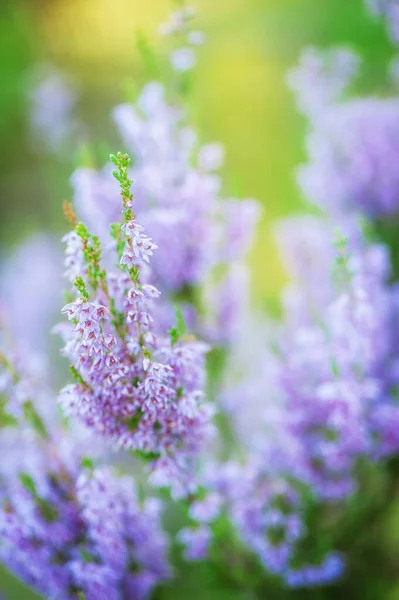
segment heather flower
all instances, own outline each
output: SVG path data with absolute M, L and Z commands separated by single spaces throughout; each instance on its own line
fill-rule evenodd
M 298 181 L 304 193 L 311 201 L 320 206 L 325 206 L 334 214 L 345 211 L 360 211 L 373 218 L 396 213 L 398 209 L 398 178 L 397 169 L 389 167 L 396 164 L 398 151 L 396 143 L 396 132 L 399 110 L 397 97 L 383 99 L 377 98 L 354 99 L 332 106 L 324 112 L 317 122 L 312 122 L 312 129 L 307 140 L 309 163 L 299 168 Z
M 316 48 L 310 47 L 304 50 L 300 56 L 299 65 L 288 73 L 287 80 L 289 87 L 294 92 L 299 110 L 307 116 L 313 118 L 320 117 L 323 111 L 340 100 L 359 70 L 359 56 L 351 50 L 343 47 L 322 52 Z
M 274 350 L 256 344 L 256 332 L 243 347 L 254 347 L 253 353 L 229 357 L 221 403 L 227 410 L 245 452 L 243 464 L 218 465 L 205 477 L 206 485 L 217 491 L 243 543 L 255 553 L 267 571 L 278 574 L 292 587 L 321 585 L 340 577 L 344 568 L 343 558 L 333 552 L 322 557 L 301 555 L 302 542 L 313 534 L 307 528 L 305 513 L 310 494 L 314 501 L 324 505 L 335 504 L 355 493 L 357 484 L 355 473 L 359 458 L 375 461 L 398 451 L 395 425 L 398 413 L 395 398 L 397 370 L 395 335 L 392 331 L 397 309 L 397 290 L 388 288 L 389 256 L 384 247 L 367 245 L 351 220 L 345 225 L 348 236 L 335 238 L 328 223 L 314 217 L 288 221 L 281 230 L 288 263 L 294 276 L 282 326 L 274 331 Z M 249 320 L 240 340 L 248 340 Z M 253 418 L 245 416 L 250 405 Z
M 62 242 L 66 244 L 65 251 L 65 255 L 64 264 L 65 268 L 64 275 L 72 284 L 80 275 L 85 274 L 85 267 L 83 254 L 81 248 L 81 242 L 79 237 L 75 231 L 71 231 L 62 237 Z
M 49 598 L 71 599 L 83 594 L 87 599 L 108 598 L 119 600 L 129 597 L 127 591 L 136 577 L 146 578 L 147 583 L 135 597 L 146 598 L 155 584 L 169 577 L 170 572 L 166 557 L 166 539 L 161 529 L 159 514 L 148 500 L 142 507 L 136 498 L 133 482 L 120 478 L 115 478 L 106 468 L 90 471 L 80 470 L 66 455 L 61 458 L 67 463 L 58 463 L 58 458 L 49 450 L 42 449 L 44 464 L 40 476 L 44 484 L 38 486 L 34 475 L 24 471 L 19 481 L 4 491 L 4 504 L 0 511 L 0 556 L 5 565 L 25 581 Z M 38 445 L 34 444 L 30 451 L 38 452 Z
M 386 402 L 386 383 L 389 379 L 396 348 L 388 332 L 395 317 L 395 293 L 386 288 L 386 280 L 389 274 L 387 267 L 387 256 L 376 247 L 356 248 L 351 255 L 348 244 L 345 251 L 340 244 L 339 267 L 349 277 L 343 291 L 339 289 L 338 296 L 331 298 L 327 312 L 324 304 L 314 305 L 313 314 L 307 315 L 307 321 L 290 329 L 281 349 L 281 372 L 280 385 L 290 405 L 288 421 L 293 433 L 302 437 L 310 461 L 307 467 L 313 486 L 325 497 L 345 494 L 352 490 L 353 483 L 351 475 L 354 462 L 358 456 L 372 454 L 373 444 L 378 442 L 373 435 L 373 407 Z M 305 295 L 301 307 L 306 308 Z
M 207 338 L 215 343 L 222 342 L 227 346 L 240 338 L 241 331 L 249 305 L 249 296 L 248 292 L 249 282 L 249 276 L 248 271 L 240 262 L 232 262 L 226 269 L 225 274 L 217 281 L 204 288 L 204 297 L 210 308 L 206 317 L 203 333 Z
M 2 454 L 8 454 L 11 460 L 3 462 L 0 468 L 0 560 L 14 573 L 48 598 L 71 599 L 83 595 L 87 598 L 114 598 L 120 600 L 127 598 L 134 581 L 141 579 L 147 583 L 137 587 L 136 598 L 146 598 L 155 585 L 169 577 L 170 573 L 166 555 L 167 541 L 161 525 L 161 505 L 148 497 L 144 502 L 139 501 L 132 480 L 115 476 L 108 468 L 94 468 L 94 462 L 85 457 L 87 451 L 98 460 L 104 454 L 96 449 L 96 441 L 84 435 L 76 426 L 71 430 L 61 429 L 56 421 L 43 420 L 33 404 L 21 417 L 17 427 L 12 425 L 0 431 L 0 447 Z M 36 400 L 40 398 L 40 387 L 29 382 L 29 391 Z M 4 366 L 22 381 L 22 376 L 10 362 Z
M 215 171 L 219 169 L 223 166 L 224 158 L 224 149 L 222 145 L 217 143 L 213 143 L 205 145 L 201 148 L 198 154 L 198 160 L 199 168 L 205 171 Z
M 122 228 L 129 242 L 127 243 L 120 259 L 121 265 L 127 265 L 130 269 L 138 259 L 148 263 L 153 253 L 153 250 L 157 248 L 150 238 L 143 234 L 144 228 L 132 221 L 122 226 Z
M 59 152 L 66 148 L 71 141 L 81 125 L 74 114 L 77 102 L 77 93 L 75 87 L 67 77 L 51 65 L 43 65 L 32 77 L 32 85 L 28 95 L 31 105 L 30 121 L 33 135 L 36 140 L 40 140 L 53 152 Z
M 398 102 L 395 96 L 382 98 L 370 96 L 365 98 L 345 98 L 344 94 L 357 71 L 358 59 L 354 53 L 343 49 L 322 52 L 309 48 L 302 55 L 299 66 L 289 73 L 288 83 L 295 93 L 299 109 L 309 120 L 310 128 L 306 141 L 309 162 L 298 169 L 298 182 L 305 196 L 318 206 L 325 208 L 335 216 L 349 212 L 361 212 L 372 218 L 394 214 L 397 210 L 397 170 L 388 165 L 395 165 L 397 160 L 396 131 L 398 116 Z
M 203 500 L 199 500 L 193 503 L 190 508 L 190 517 L 195 521 L 202 523 L 207 523 L 212 521 L 219 515 L 221 504 L 221 499 L 219 495 L 215 493 L 211 493 Z
M 275 231 L 276 238 L 283 264 L 289 275 L 290 282 L 283 291 L 282 301 L 285 311 L 285 326 L 297 327 L 308 321 L 310 316 L 319 311 L 330 302 L 334 294 L 334 280 L 325 276 L 335 259 L 335 249 L 333 245 L 333 235 L 329 223 L 314 216 L 307 215 L 285 219 L 277 224 Z
M 188 6 L 184 6 L 179 10 L 171 13 L 167 22 L 160 25 L 159 30 L 162 35 L 174 35 L 183 33 L 187 32 L 187 30 L 189 23 L 195 15 L 196 11 L 194 7 Z
M 75 283 L 76 299 L 62 308 L 72 325 L 63 353 L 70 359 L 76 381 L 63 389 L 60 396 L 61 405 L 68 416 L 77 416 L 87 427 L 104 436 L 115 445 L 147 457 L 154 471 L 151 481 L 170 486 L 178 496 L 191 490 L 196 457 L 211 433 L 210 419 L 213 410 L 204 403 L 205 361 L 207 346 L 195 341 L 185 341 L 175 329 L 169 338 L 156 329 L 152 305 L 159 300 L 160 292 L 155 286 L 141 279 L 141 272 L 149 267 L 155 245 L 135 218 L 132 211 L 132 196 L 129 191 L 131 183 L 127 175 L 128 158 L 122 154 L 112 158 L 118 169 L 114 175 L 121 185 L 123 223 L 113 225 L 114 247 L 109 243 L 110 252 L 116 252 L 119 257 L 119 269 L 108 267 L 103 271 L 100 239 L 90 234 L 83 225 L 78 225 L 73 240 L 75 249 L 76 234 L 81 240 L 80 257 L 84 259 Z
M 186 559 L 190 561 L 203 559 L 207 556 L 208 548 L 212 538 L 212 534 L 210 530 L 207 526 L 201 526 L 196 529 L 184 529 L 179 532 L 178 538 L 185 548 L 184 554 Z
M 289 587 L 296 588 L 310 587 L 324 585 L 335 581 L 341 577 L 343 573 L 344 565 L 342 557 L 335 553 L 330 553 L 323 561 L 321 565 L 315 566 L 307 566 L 300 569 L 293 569 L 288 572 L 286 577 Z
M 170 60 L 172 65 L 175 70 L 179 72 L 183 72 L 191 70 L 195 66 L 196 60 L 195 55 L 191 47 L 183 47 L 174 51 L 170 56 Z
M 5 328 L 9 337 L 17 339 L 19 347 L 36 354 L 45 350 L 49 330 L 59 302 L 60 297 L 59 288 L 61 280 L 60 275 L 60 266 L 62 262 L 62 257 L 55 241 L 46 235 L 35 235 L 27 240 L 0 264 L 1 287 L 0 292 L 0 328 Z

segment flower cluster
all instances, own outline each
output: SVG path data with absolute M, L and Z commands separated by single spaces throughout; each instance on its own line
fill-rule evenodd
M 36 147 L 38 140 L 47 149 L 55 153 L 60 153 L 69 147 L 82 125 L 74 114 L 77 102 L 77 92 L 72 82 L 52 65 L 43 65 L 32 74 L 32 84 L 29 95 L 31 113 L 30 117 L 32 133 Z
M 73 449 L 57 441 L 57 446 L 43 443 L 33 438 L 24 443 L 25 458 L 18 466 L 21 474 L 12 484 L 8 478 L 6 490 L 0 487 L 2 506 L 0 510 L 0 556 L 5 565 L 26 582 L 33 586 L 47 598 L 70 599 L 83 597 L 89 600 L 105 599 L 146 598 L 155 584 L 171 576 L 166 556 L 167 541 L 161 527 L 159 502 L 149 498 L 143 503 L 139 502 L 132 480 L 115 477 L 107 468 L 78 467 L 71 458 Z M 13 443 L 21 444 L 22 439 L 14 439 Z
M 303 53 L 299 66 L 289 74 L 288 81 L 291 88 L 295 91 L 299 108 L 309 119 L 310 129 L 307 139 L 308 162 L 298 170 L 299 185 L 308 199 L 336 215 L 341 212 L 360 211 L 373 218 L 394 214 L 398 211 L 398 183 L 397 170 L 389 165 L 395 165 L 399 149 L 396 142 L 399 102 L 397 96 L 388 97 L 344 98 L 345 93 L 357 71 L 358 57 L 352 52 L 342 49 L 322 52 L 312 48 Z
M 350 209 L 360 210 L 373 217 L 395 214 L 399 209 L 398 192 L 398 177 L 397 170 L 386 166 L 396 162 L 399 151 L 399 147 L 396 143 L 399 111 L 399 99 L 394 98 L 370 98 L 349 100 L 340 104 L 334 105 L 320 118 L 308 138 L 309 164 L 300 168 L 298 177 L 301 188 L 310 200 L 321 206 L 327 204 L 329 210 L 337 212 Z M 328 183 L 333 183 L 331 193 L 326 196 L 324 191 Z
M 113 160 L 117 167 L 114 175 L 120 184 L 122 196 L 122 222 L 114 224 L 111 253 L 115 253 L 119 264 L 118 268 L 103 268 L 99 238 L 89 233 L 83 224 L 77 224 L 74 232 L 67 236 L 66 268 L 68 277 L 74 272 L 76 298 L 62 309 L 71 324 L 69 330 L 62 330 L 67 342 L 63 352 L 70 359 L 75 382 L 62 389 L 60 402 L 67 415 L 76 416 L 88 427 L 105 437 L 115 445 L 144 455 L 154 466 L 153 480 L 161 485 L 174 479 L 180 494 L 190 490 L 194 467 L 192 461 L 210 435 L 211 405 L 204 402 L 205 355 L 208 349 L 206 345 L 185 337 L 181 327 L 172 328 L 169 337 L 157 330 L 152 306 L 159 298 L 160 292 L 154 285 L 144 282 L 151 276 L 145 272 L 156 246 L 137 222 L 132 210 L 131 181 L 126 173 L 130 159 L 127 155 L 118 154 Z M 187 488 L 181 487 L 183 479 Z
M 317 118 L 328 107 L 340 100 L 343 94 L 357 74 L 359 67 L 359 58 L 356 53 L 349 49 L 344 47 L 322 52 L 314 47 L 308 47 L 302 53 L 297 67 L 289 71 L 287 78 L 287 82 L 290 88 L 295 92 L 297 104 L 300 111 L 309 117 Z
M 153 586 L 171 576 L 167 558 L 167 538 L 161 527 L 161 506 L 157 500 L 149 498 L 140 502 L 132 479 L 117 477 L 108 466 L 97 467 L 91 459 L 86 458 L 88 452 L 98 461 L 104 453 L 95 440 L 76 426 L 71 430 L 65 430 L 57 420 L 53 396 L 51 413 L 47 383 L 26 373 L 26 364 L 30 359 L 20 360 L 23 369 L 4 354 L 0 356 L 2 382 L 8 377 L 12 384 L 2 387 L 2 396 L 6 400 L 1 412 L 1 427 L 0 446 L 2 455 L 9 457 L 0 466 L 0 559 L 9 569 L 48 598 L 66 599 L 83 598 L 87 600 L 103 599 L 147 598 Z M 17 415 L 13 409 L 17 398 L 21 409 Z
M 316 506 L 337 507 L 357 491 L 356 468 L 362 458 L 373 462 L 397 453 L 399 449 L 399 436 L 396 429 L 399 417 L 395 393 L 398 383 L 396 334 L 397 290 L 388 287 L 389 259 L 384 246 L 367 246 L 350 228 L 351 237 L 336 240 L 326 224 L 314 217 L 287 223 L 284 228 L 285 240 L 297 280 L 287 291 L 285 323 L 274 334 L 274 351 L 255 346 L 256 361 L 251 357 L 231 358 L 222 399 L 245 451 L 245 460 L 235 464 L 216 465 L 206 485 L 217 489 L 242 542 L 256 554 L 268 572 L 281 575 L 289 586 L 298 587 L 324 584 L 340 576 L 343 570 L 343 557 L 333 551 L 319 555 L 311 543 L 308 560 L 303 547 L 311 533 L 306 517 L 310 499 Z M 328 281 L 329 286 L 313 289 L 321 274 Z M 246 376 L 237 381 L 237 361 Z M 245 339 L 245 348 L 252 347 L 252 339 Z M 255 338 L 258 331 L 249 333 Z

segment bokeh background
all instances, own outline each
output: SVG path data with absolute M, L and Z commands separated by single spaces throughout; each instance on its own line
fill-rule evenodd
M 262 222 L 250 258 L 253 275 L 253 299 L 258 305 L 273 310 L 285 277 L 270 233 L 275 220 L 308 207 L 295 186 L 294 167 L 305 158 L 303 138 L 307 126 L 296 112 L 293 99 L 285 84 L 285 71 L 295 63 L 302 47 L 309 45 L 325 47 L 342 43 L 358 50 L 365 62 L 364 76 L 360 84 L 366 91 L 383 88 L 385 67 L 391 52 L 382 27 L 367 18 L 362 0 L 201 0 L 196 3 L 199 9 L 198 26 L 207 33 L 208 42 L 200 51 L 190 103 L 192 118 L 203 141 L 221 141 L 226 147 L 225 181 L 227 191 L 234 195 L 257 198 L 264 207 Z M 77 92 L 79 121 L 86 124 L 81 136 L 100 162 L 109 152 L 119 150 L 110 118 L 110 109 L 122 101 L 142 82 L 143 73 L 137 46 L 137 31 L 145 36 L 157 52 L 160 41 L 156 26 L 166 19 L 172 6 L 169 0 L 0 0 L 0 255 L 6 253 L 33 231 L 45 231 L 60 234 L 65 230 L 61 207 L 62 201 L 70 197 L 69 176 L 86 151 L 81 144 L 67 153 L 50 153 L 36 143 L 31 134 L 32 105 L 29 91 L 39 65 L 51 64 L 72 81 Z M 0 591 L 7 600 L 31 600 L 34 595 L 0 571 Z M 399 518 L 387 514 L 387 531 L 394 542 L 399 540 Z M 399 582 L 391 600 L 399 597 Z

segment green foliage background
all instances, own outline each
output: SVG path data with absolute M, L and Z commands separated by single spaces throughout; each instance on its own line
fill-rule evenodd
M 200 65 L 196 72 L 191 111 L 203 140 L 222 140 L 227 150 L 225 177 L 229 193 L 258 198 L 264 206 L 264 214 L 258 237 L 250 257 L 253 274 L 254 303 L 272 308 L 285 277 L 274 246 L 270 228 L 275 220 L 307 207 L 295 185 L 293 169 L 304 157 L 303 139 L 305 124 L 296 113 L 291 95 L 285 88 L 284 73 L 296 60 L 302 47 L 311 44 L 325 46 L 343 43 L 355 47 L 365 59 L 364 76 L 360 85 L 363 91 L 384 91 L 386 65 L 391 55 L 382 27 L 367 19 L 362 0 L 201 0 L 199 22 L 208 34 L 208 43 L 200 52 Z M 34 230 L 64 231 L 60 202 L 69 196 L 68 177 L 78 159 L 78 148 L 72 161 L 34 153 L 28 143 L 28 106 L 26 98 L 29 71 L 39 62 L 50 62 L 76 77 L 81 92 L 80 113 L 89 126 L 90 137 L 100 150 L 105 140 L 117 144 L 109 116 L 111 107 L 125 98 L 141 76 L 133 33 L 139 27 L 156 46 L 156 24 L 166 18 L 171 6 L 167 0 L 3 0 L 0 7 L 0 252 L 5 251 Z M 248 597 L 230 589 L 214 586 L 202 567 L 185 569 L 175 588 L 160 594 L 161 599 L 235 600 Z M 395 503 L 379 523 L 379 536 L 391 551 L 394 560 L 399 553 L 398 508 Z M 393 579 L 388 587 L 378 583 L 378 574 L 374 576 L 375 586 L 362 587 L 361 595 L 340 596 L 374 600 L 399 598 L 399 569 L 397 580 Z M 7 600 L 33 600 L 34 595 L 0 570 L 0 588 Z M 330 597 L 321 592 L 298 594 L 298 598 L 321 600 Z M 285 599 L 297 594 L 275 595 L 271 586 L 263 597 Z

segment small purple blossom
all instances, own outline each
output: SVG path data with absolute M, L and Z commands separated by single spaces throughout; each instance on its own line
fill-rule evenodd
M 205 499 L 201 501 L 197 501 L 192 504 L 190 508 L 190 517 L 194 520 L 201 523 L 208 523 L 212 521 L 219 515 L 221 506 L 221 499 L 218 494 L 214 493 L 210 493 Z
M 189 47 L 183 47 L 174 51 L 170 56 L 170 60 L 173 67 L 175 71 L 181 72 L 185 72 L 190 70 L 194 67 L 196 63 L 196 59 L 194 51 Z
M 51 65 L 44 65 L 32 75 L 32 84 L 28 94 L 31 106 L 30 115 L 32 133 L 36 146 L 39 139 L 45 146 L 53 152 L 61 152 L 70 144 L 77 132 L 82 126 L 78 121 L 75 112 L 77 101 L 77 95 L 76 86 L 61 72 Z
M 184 529 L 179 532 L 179 541 L 185 546 L 184 554 L 186 559 L 190 561 L 194 561 L 203 559 L 207 556 L 209 544 L 210 544 L 212 537 L 210 529 L 206 526 L 201 526 L 196 529 Z
M 302 52 L 298 66 L 289 72 L 287 78 L 288 85 L 294 91 L 299 110 L 310 118 L 320 117 L 323 111 L 340 99 L 358 72 L 359 66 L 359 57 L 351 50 L 343 47 L 323 52 L 313 47 L 309 47 Z

